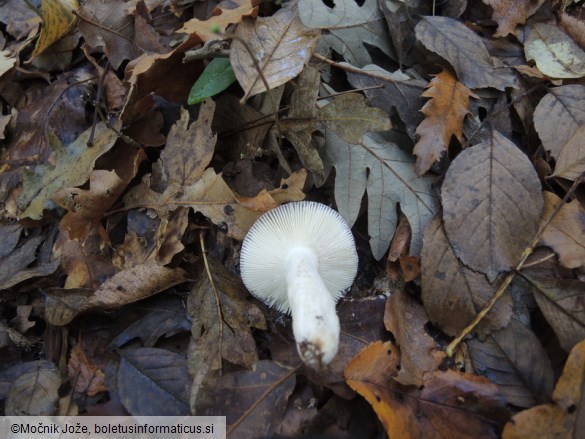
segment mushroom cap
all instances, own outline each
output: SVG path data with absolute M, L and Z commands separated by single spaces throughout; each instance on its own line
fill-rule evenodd
M 348 225 L 338 212 L 323 204 L 315 202 L 303 201 L 282 205 L 264 214 L 256 221 L 247 234 L 242 245 L 240 260 L 240 268 L 243 281 L 250 292 L 269 306 L 289 315 L 290 309 L 287 293 L 287 255 L 290 250 L 299 246 L 307 246 L 316 253 L 319 265 L 318 272 L 331 296 L 337 301 L 351 285 L 357 273 L 358 259 L 353 236 Z

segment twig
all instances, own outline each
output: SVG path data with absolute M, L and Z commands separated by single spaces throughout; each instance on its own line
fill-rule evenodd
M 201 48 L 194 50 L 190 50 L 185 52 L 182 62 L 185 63 L 201 59 L 210 58 L 229 58 L 229 50 L 226 50 L 225 47 L 226 40 L 219 39 L 217 40 L 211 40 L 206 42 Z
M 527 258 L 531 255 L 539 241 L 542 234 L 559 212 L 563 205 L 571 198 L 579 184 L 585 180 L 585 172 L 578 177 L 563 198 L 561 203 L 558 204 L 548 219 L 539 229 L 529 246 L 525 248 L 518 263 L 512 272 L 507 274 L 504 280 L 496 292 L 491 298 L 487 305 L 479 312 L 471 323 L 459 333 L 455 339 L 447 346 L 446 351 L 447 356 L 451 357 L 457 347 L 466 336 L 473 331 L 480 322 L 491 309 L 497 301 L 504 293 L 517 273 L 523 269 Z
M 87 142 L 87 146 L 89 147 L 93 146 L 93 141 L 95 133 L 97 122 L 99 109 L 98 108 L 103 96 L 103 85 L 107 74 L 109 69 L 110 64 L 109 59 L 104 68 L 103 74 L 99 76 L 98 83 L 98 87 L 96 93 L 96 97 L 94 103 L 94 112 L 93 116 L 91 132 Z

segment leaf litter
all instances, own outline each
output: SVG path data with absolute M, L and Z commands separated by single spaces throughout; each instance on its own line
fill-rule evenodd
M 190 414 L 227 415 L 229 437 L 259 437 L 288 432 L 352 437 L 358 424 L 361 437 L 495 437 L 572 436 L 581 429 L 585 326 L 585 216 L 583 203 L 585 110 L 583 25 L 576 2 L 476 0 L 429 4 L 419 1 L 318 1 L 262 2 L 248 0 L 197 2 L 44 0 L 26 5 L 9 0 L 0 5 L 0 94 L 2 98 L 0 162 L 0 232 L 1 346 L 12 354 L 2 357 L 0 388 L 4 414 L 129 413 L 133 415 Z M 354 230 L 361 263 L 353 287 L 339 306 L 341 333 L 339 353 L 326 371 L 311 371 L 299 361 L 289 319 L 250 297 L 239 278 L 239 249 L 246 232 L 261 214 L 286 202 L 312 199 L 335 207 Z

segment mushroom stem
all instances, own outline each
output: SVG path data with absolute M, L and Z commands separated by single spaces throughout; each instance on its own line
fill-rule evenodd
M 335 301 L 325 285 L 319 274 L 319 262 L 316 252 L 306 246 L 296 246 L 289 251 L 286 262 L 287 270 L 287 293 L 292 315 L 293 330 L 299 354 L 305 363 L 314 368 L 318 369 L 332 361 L 338 350 L 340 327 L 339 321 L 335 308 Z

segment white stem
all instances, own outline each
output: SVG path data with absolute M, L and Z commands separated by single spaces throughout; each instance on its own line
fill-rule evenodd
M 315 252 L 309 248 L 302 245 L 292 248 L 287 256 L 287 289 L 289 304 L 292 312 L 293 330 L 299 354 L 304 362 L 315 369 L 319 369 L 324 365 L 330 363 L 336 355 L 338 349 L 340 329 L 339 320 L 335 310 L 335 301 L 327 289 L 318 272 L 319 261 Z

